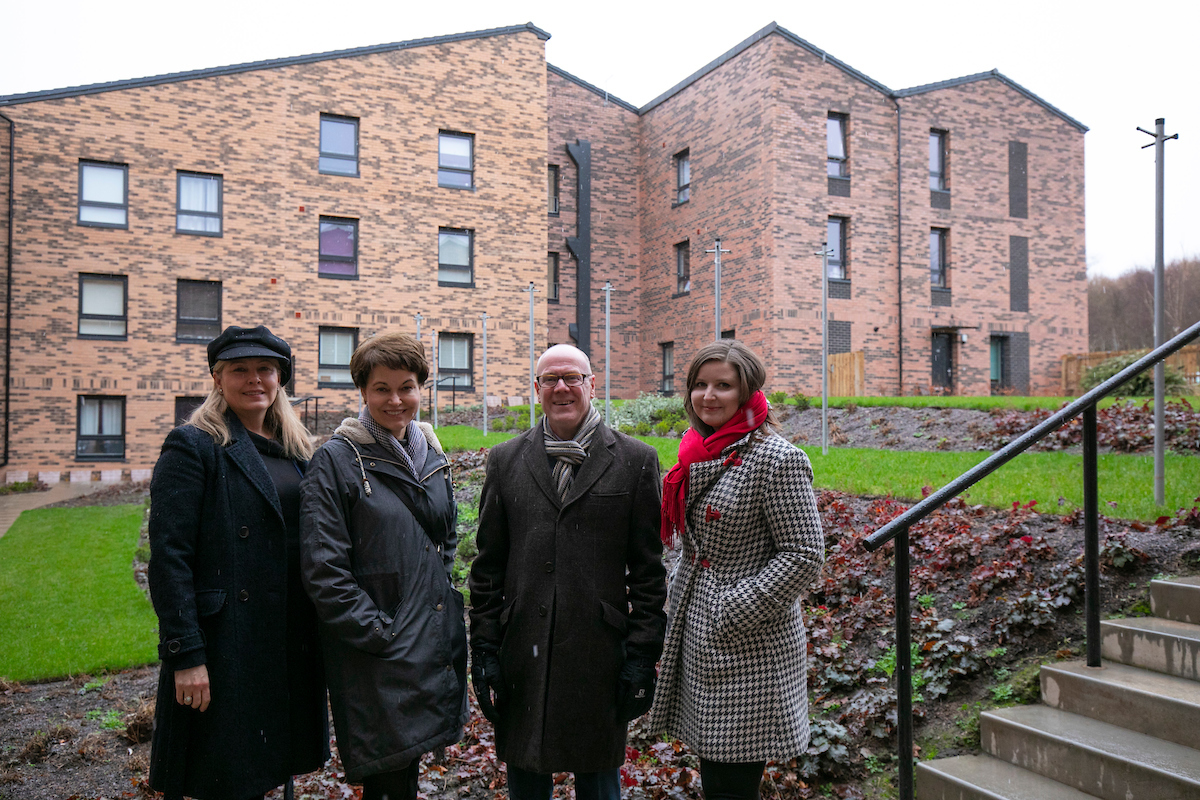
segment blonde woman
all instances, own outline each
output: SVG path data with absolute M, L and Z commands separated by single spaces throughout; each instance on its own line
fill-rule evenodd
M 207 346 L 213 385 L 203 404 L 166 438 L 151 484 L 149 583 L 159 623 L 161 666 L 154 728 L 150 785 L 171 800 L 185 795 L 200 800 L 251 800 L 290 780 L 292 775 L 318 770 L 329 756 L 324 676 L 317 642 L 315 611 L 301 584 L 299 540 L 300 481 L 313 450 L 307 432 L 290 405 L 283 387 L 291 374 L 290 346 L 263 326 L 249 329 L 231 326 Z

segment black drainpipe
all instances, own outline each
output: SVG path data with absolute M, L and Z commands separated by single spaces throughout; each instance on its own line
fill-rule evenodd
M 566 243 L 577 261 L 576 344 L 590 358 L 592 354 L 590 349 L 591 333 L 591 262 L 592 248 L 591 225 L 591 196 L 592 170 L 590 141 L 577 139 L 577 144 L 567 144 L 568 154 L 577 166 L 577 236 L 567 238 Z
M 15 178 L 15 123 L 1 112 L 0 116 L 9 124 L 9 171 L 7 233 L 6 262 L 5 338 L 4 349 L 4 441 L 3 459 L 0 466 L 7 466 L 9 462 L 11 381 L 11 326 L 13 275 L 14 182 Z
M 902 196 L 901 125 L 901 108 L 897 99 L 893 96 L 892 100 L 896 108 L 897 128 L 896 142 L 897 162 L 897 232 L 898 312 L 897 316 L 898 324 L 898 396 L 902 396 L 904 391 L 903 377 L 904 373 L 903 364 L 903 282 L 902 227 Z

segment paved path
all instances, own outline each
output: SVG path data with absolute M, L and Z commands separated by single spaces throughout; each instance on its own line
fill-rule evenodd
M 53 503 L 77 497 L 113 485 L 110 483 L 90 481 L 86 482 L 61 482 L 52 486 L 49 491 L 20 493 L 0 496 L 0 538 L 5 534 L 23 511 L 44 506 Z

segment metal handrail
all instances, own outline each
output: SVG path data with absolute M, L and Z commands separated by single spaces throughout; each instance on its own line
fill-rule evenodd
M 909 528 L 1076 416 L 1083 415 L 1083 452 L 1085 575 L 1085 614 L 1088 666 L 1100 667 L 1099 560 L 1096 404 L 1105 396 L 1139 374 L 1152 367 L 1200 336 L 1200 321 L 1074 401 L 865 538 L 862 545 L 869 551 L 876 551 L 889 541 L 895 540 L 896 688 L 897 693 L 899 789 L 901 800 L 913 800 L 913 745 Z

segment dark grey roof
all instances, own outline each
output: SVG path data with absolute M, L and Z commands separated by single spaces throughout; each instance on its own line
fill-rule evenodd
M 758 42 L 772 34 L 777 34 L 817 56 L 856 79 L 861 81 L 889 97 L 893 94 L 889 88 L 780 26 L 773 22 L 695 72 L 639 109 L 640 114 L 646 113 L 681 91 L 694 82 L 737 56 Z
M 549 40 L 550 34 L 530 23 L 524 25 L 512 26 L 363 47 L 204 69 L 155 76 L 4 96 L 0 96 L 0 106 L 4 106 L 87 95 L 133 88 L 139 88 L 205 78 L 319 62 L 329 60 L 370 55 L 413 48 L 530 31 L 543 40 Z
M 547 63 L 548 71 L 558 75 L 603 98 L 607 101 L 612 102 L 630 111 L 637 113 L 638 111 L 637 107 L 596 86 L 585 81 L 551 64 Z
M 996 79 L 1058 116 L 1082 132 L 1086 132 L 1090 129 L 1085 125 L 1001 73 L 997 69 L 986 72 L 975 74 L 954 79 L 898 90 L 893 93 L 895 97 L 900 98 L 913 96 L 943 89 L 951 88 L 989 79 Z

